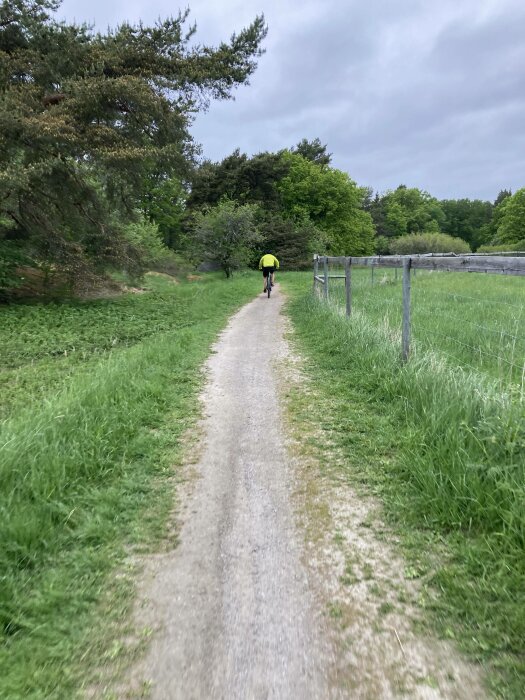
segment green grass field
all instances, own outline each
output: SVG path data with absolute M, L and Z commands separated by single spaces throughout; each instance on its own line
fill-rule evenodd
M 344 455 L 340 476 L 354 485 L 361 483 L 384 499 L 386 513 L 405 543 L 411 570 L 426 579 L 429 593 L 425 603 L 440 634 L 456 638 L 463 648 L 490 670 L 491 685 L 497 697 L 522 698 L 525 681 L 525 407 L 518 384 L 513 392 L 507 388 L 518 379 L 499 375 L 498 363 L 470 369 L 471 362 L 455 362 L 436 345 L 426 351 L 422 337 L 410 362 L 402 365 L 396 315 L 400 305 L 401 285 L 387 282 L 370 286 L 370 271 L 362 270 L 354 277 L 354 315 L 348 321 L 341 312 L 342 291 L 332 288 L 334 303 L 327 304 L 311 295 L 311 275 L 299 274 L 282 277 L 291 299 L 288 306 L 299 350 L 303 355 L 317 395 L 296 419 L 319 426 L 328 437 L 319 458 L 329 462 L 331 448 Z M 476 296 L 481 306 L 481 295 L 506 312 L 484 318 L 482 323 L 516 330 L 515 312 L 521 313 L 525 280 L 471 275 L 418 275 L 414 284 L 415 327 L 419 313 L 434 329 L 449 321 L 448 313 L 479 320 L 475 312 L 455 302 L 449 295 Z M 455 323 L 454 332 L 468 331 L 468 323 Z
M 414 353 L 436 353 L 453 368 L 459 366 L 496 380 L 503 391 L 511 390 L 525 397 L 525 278 L 499 275 L 447 272 L 430 272 L 419 270 L 411 277 L 412 297 L 412 337 Z M 372 277 L 371 269 L 354 269 L 352 275 L 353 308 L 389 333 L 396 342 L 400 342 L 402 314 L 402 272 L 384 268 L 375 269 Z M 344 306 L 344 279 L 330 282 L 331 300 Z M 334 269 L 335 273 L 344 274 L 342 269 Z
M 0 378 L 3 420 L 0 424 L 0 615 L 2 639 L 0 650 L 0 698 L 72 698 L 90 678 L 89 670 L 119 654 L 126 607 L 130 601 L 129 580 L 121 574 L 127 554 L 164 535 L 166 520 L 174 501 L 176 466 L 181 456 L 181 437 L 196 418 L 198 392 L 202 379 L 199 369 L 208 354 L 211 343 L 230 315 L 258 292 L 259 280 L 257 275 L 238 275 L 229 281 L 211 275 L 199 282 L 175 284 L 167 278 L 148 276 L 146 293 L 99 301 L 6 306 L 0 308 L 2 335 Z

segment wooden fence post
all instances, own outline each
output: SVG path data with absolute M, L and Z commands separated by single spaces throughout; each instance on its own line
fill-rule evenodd
M 410 308 L 411 286 L 411 275 L 410 277 L 411 261 L 410 257 L 403 260 L 403 310 L 402 333 L 402 358 L 405 363 L 408 359 L 410 350 Z
M 345 260 L 345 279 L 346 301 L 346 316 L 350 318 L 351 312 L 351 258 L 347 257 Z
M 313 291 L 315 295 L 317 288 L 317 280 L 319 264 L 318 262 L 318 258 L 317 253 L 314 257 L 314 268 L 313 287 Z
M 328 299 L 328 260 L 326 256 L 324 258 L 324 297 L 327 301 Z

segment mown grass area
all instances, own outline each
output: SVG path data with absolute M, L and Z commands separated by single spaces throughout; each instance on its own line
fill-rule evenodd
M 498 382 L 502 390 L 511 390 L 525 398 L 525 279 L 521 277 L 450 272 L 432 272 L 418 270 L 411 276 L 412 298 L 411 309 L 413 352 L 437 351 L 453 367 L 458 365 L 488 376 Z M 353 304 L 355 309 L 389 330 L 396 342 L 400 342 L 402 315 L 402 272 L 384 268 L 374 270 L 357 268 L 352 272 Z M 333 280 L 331 284 L 331 298 L 344 305 L 344 280 Z
M 426 601 L 433 623 L 444 637 L 454 637 L 467 652 L 491 669 L 492 690 L 499 697 L 522 699 L 525 673 L 525 404 L 509 393 L 501 393 L 498 383 L 440 357 L 439 353 L 419 352 L 406 366 L 400 363 L 400 349 L 388 328 L 358 309 L 348 322 L 338 306 L 313 299 L 310 274 L 282 276 L 283 286 L 291 298 L 287 308 L 295 328 L 295 336 L 317 395 L 301 418 L 324 430 L 327 437 L 320 456 L 329 461 L 331 448 L 346 456 L 340 473 L 351 483 L 362 483 L 383 498 L 386 512 L 405 543 L 412 574 L 423 577 L 429 592 Z
M 43 305 L 18 305 L 0 308 L 4 332 L 2 339 L 4 419 L 0 425 L 0 619 L 3 639 L 0 649 L 0 698 L 72 698 L 90 678 L 90 669 L 119 653 L 122 618 L 131 598 L 126 576 L 111 576 L 133 550 L 166 534 L 166 518 L 173 504 L 175 467 L 181 456 L 181 435 L 196 419 L 198 389 L 203 379 L 199 370 L 219 329 L 237 308 L 255 295 L 260 285 L 257 275 L 238 276 L 229 281 L 212 276 L 198 282 L 175 285 L 161 278 L 148 278 L 149 292 L 105 301 Z

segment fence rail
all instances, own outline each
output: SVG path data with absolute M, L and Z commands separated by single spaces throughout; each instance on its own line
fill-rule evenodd
M 525 276 L 525 257 L 520 257 L 523 253 L 512 255 L 487 255 L 483 254 L 457 255 L 451 254 L 393 255 L 389 256 L 334 256 L 336 257 L 314 255 L 313 264 L 314 270 L 313 283 L 314 293 L 320 284 L 322 288 L 322 296 L 327 300 L 329 296 L 330 279 L 345 279 L 346 315 L 351 317 L 352 309 L 352 266 L 370 267 L 373 275 L 374 268 L 394 268 L 403 270 L 402 321 L 402 345 L 401 352 L 403 361 L 407 361 L 410 354 L 411 322 L 411 270 L 420 269 L 430 271 L 467 272 Z M 329 265 L 344 266 L 345 274 L 330 274 Z
M 384 256 L 348 257 L 339 257 L 317 256 L 319 263 L 326 261 L 331 264 L 337 264 L 344 265 L 348 259 L 351 265 L 397 268 L 403 267 L 404 261 L 409 260 L 411 269 L 439 270 L 446 271 L 494 273 L 525 276 L 525 257 L 514 256 L 472 255 L 430 254 L 401 256 L 400 255 Z

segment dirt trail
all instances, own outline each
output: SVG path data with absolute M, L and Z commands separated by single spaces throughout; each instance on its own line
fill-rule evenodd
M 151 570 L 146 613 L 160 630 L 152 642 L 148 657 L 137 671 L 140 677 L 152 680 L 152 698 L 322 698 L 328 695 L 327 674 L 331 661 L 331 646 L 323 632 L 323 618 L 315 605 L 301 557 L 300 541 L 295 531 L 290 497 L 291 467 L 286 451 L 276 385 L 275 360 L 286 352 L 280 321 L 281 298 L 277 289 L 270 300 L 260 296 L 242 309 L 232 320 L 218 342 L 208 363 L 209 381 L 203 397 L 206 418 L 203 424 L 205 449 L 196 468 L 198 476 L 188 502 L 180 535 L 180 544 L 173 552 L 157 557 Z
M 485 695 L 476 669 L 463 663 L 449 644 L 418 638 L 411 628 L 408 612 L 398 608 L 403 566 L 386 542 L 379 542 L 370 529 L 361 527 L 370 509 L 355 493 L 317 478 L 315 465 L 292 460 L 292 447 L 302 436 L 285 436 L 277 389 L 278 382 L 298 383 L 298 372 L 284 339 L 281 296 L 277 287 L 270 301 L 261 295 L 234 316 L 216 344 L 207 366 L 209 378 L 203 395 L 202 450 L 190 488 L 183 494 L 179 543 L 172 551 L 147 558 L 138 614 L 141 626 L 151 626 L 155 632 L 147 655 L 133 670 L 128 689 L 117 696 L 128 697 L 147 683 L 152 699 L 225 699 L 231 700 L 355 698 L 480 698 Z M 378 602 L 367 567 L 374 566 L 378 582 L 392 582 L 397 612 L 378 622 Z M 310 518 L 317 506 L 330 514 L 312 539 Z M 349 580 L 348 552 L 351 551 L 354 580 Z M 299 496 L 301 490 L 315 495 Z M 339 540 L 332 539 L 335 526 Z

